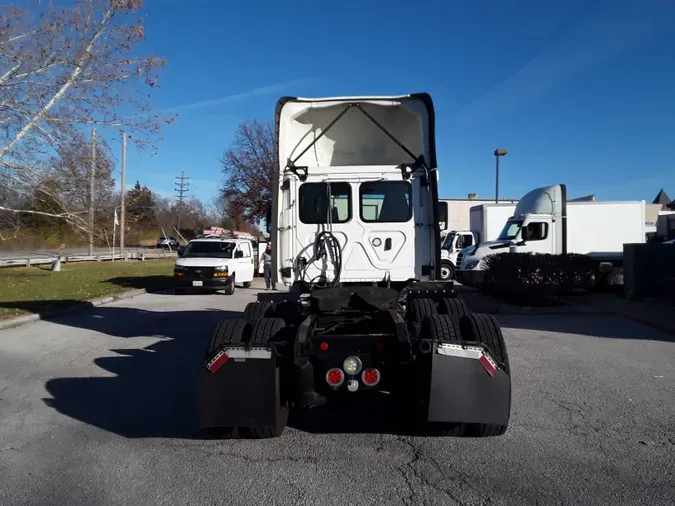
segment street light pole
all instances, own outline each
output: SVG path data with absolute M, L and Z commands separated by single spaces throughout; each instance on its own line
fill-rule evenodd
M 506 156 L 508 152 L 506 148 L 499 148 L 494 150 L 494 154 L 496 161 L 496 176 L 495 199 L 495 203 L 498 203 L 499 199 L 499 157 Z

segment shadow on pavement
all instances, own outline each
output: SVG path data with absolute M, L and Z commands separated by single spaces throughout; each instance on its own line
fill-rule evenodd
M 500 322 L 503 328 L 552 333 L 569 334 L 584 336 L 592 338 L 615 339 L 643 341 L 657 341 L 675 343 L 675 336 L 651 326 L 644 324 L 619 316 L 599 314 L 592 314 L 572 313 L 574 314 L 548 315 L 517 315 L 499 314 L 495 315 Z
M 118 277 L 110 278 L 101 282 L 131 289 L 147 289 L 148 291 L 165 290 L 169 289 L 173 287 L 173 280 L 172 276 L 164 275 L 154 275 L 150 276 L 136 276 Z
M 52 398 L 43 399 L 45 403 L 62 414 L 95 427 L 129 438 L 166 438 L 199 439 L 207 436 L 196 425 L 196 388 L 207 345 L 215 326 L 222 319 L 239 317 L 241 313 L 206 308 L 199 311 L 151 311 L 122 307 L 100 306 L 84 313 L 70 314 L 56 318 L 52 321 L 60 325 L 83 329 L 123 339 L 161 339 L 153 344 L 130 348 L 122 347 L 110 349 L 108 355 L 95 358 L 94 363 L 108 374 L 104 376 L 51 379 L 46 384 L 46 389 Z M 309 412 L 292 412 L 288 427 L 315 433 L 406 433 L 404 428 L 399 427 L 400 416 L 394 416 L 386 399 L 371 399 L 353 400 L 348 398 L 347 402 L 328 405 Z
M 235 317 L 241 313 L 217 310 L 156 312 L 129 308 L 102 306 L 87 312 L 59 317 L 53 322 L 66 326 L 85 329 L 121 338 L 155 337 L 163 339 L 148 346 L 111 349 L 109 356 L 95 358 L 94 363 L 110 375 L 102 377 L 61 378 L 47 381 L 46 388 L 52 398 L 43 400 L 46 404 L 65 415 L 91 425 L 125 437 L 199 438 L 201 434 L 196 425 L 195 410 L 195 395 L 198 376 L 211 333 L 221 319 Z
M 0 308 L 15 309 L 19 309 L 34 314 L 38 314 L 41 316 L 57 314 L 61 311 L 66 311 L 75 308 L 93 308 L 94 306 L 89 302 L 71 299 L 57 299 L 53 300 L 38 300 L 16 301 L 0 301 Z

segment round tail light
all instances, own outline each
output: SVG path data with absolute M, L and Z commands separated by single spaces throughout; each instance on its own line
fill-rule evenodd
M 331 368 L 326 374 L 326 379 L 327 383 L 333 387 L 338 387 L 345 381 L 345 376 L 342 370 L 338 368 Z
M 375 386 L 380 382 L 381 375 L 378 369 L 370 368 L 365 370 L 362 374 L 362 380 L 364 384 L 370 387 Z

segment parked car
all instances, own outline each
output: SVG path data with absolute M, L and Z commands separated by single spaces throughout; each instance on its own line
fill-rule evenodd
M 157 242 L 157 248 L 170 248 L 176 250 L 179 246 L 179 242 L 174 236 L 168 237 L 164 236 L 160 236 Z

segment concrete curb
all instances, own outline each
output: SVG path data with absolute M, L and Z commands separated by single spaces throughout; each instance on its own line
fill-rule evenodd
M 142 289 L 128 291 L 113 295 L 84 302 L 70 306 L 54 310 L 36 314 L 32 314 L 3 321 L 0 321 L 0 331 L 3 330 L 17 327 L 32 322 L 40 320 L 48 320 L 60 316 L 73 313 L 80 312 L 117 301 L 129 299 L 146 294 L 165 294 L 172 293 L 173 289 L 155 291 Z

